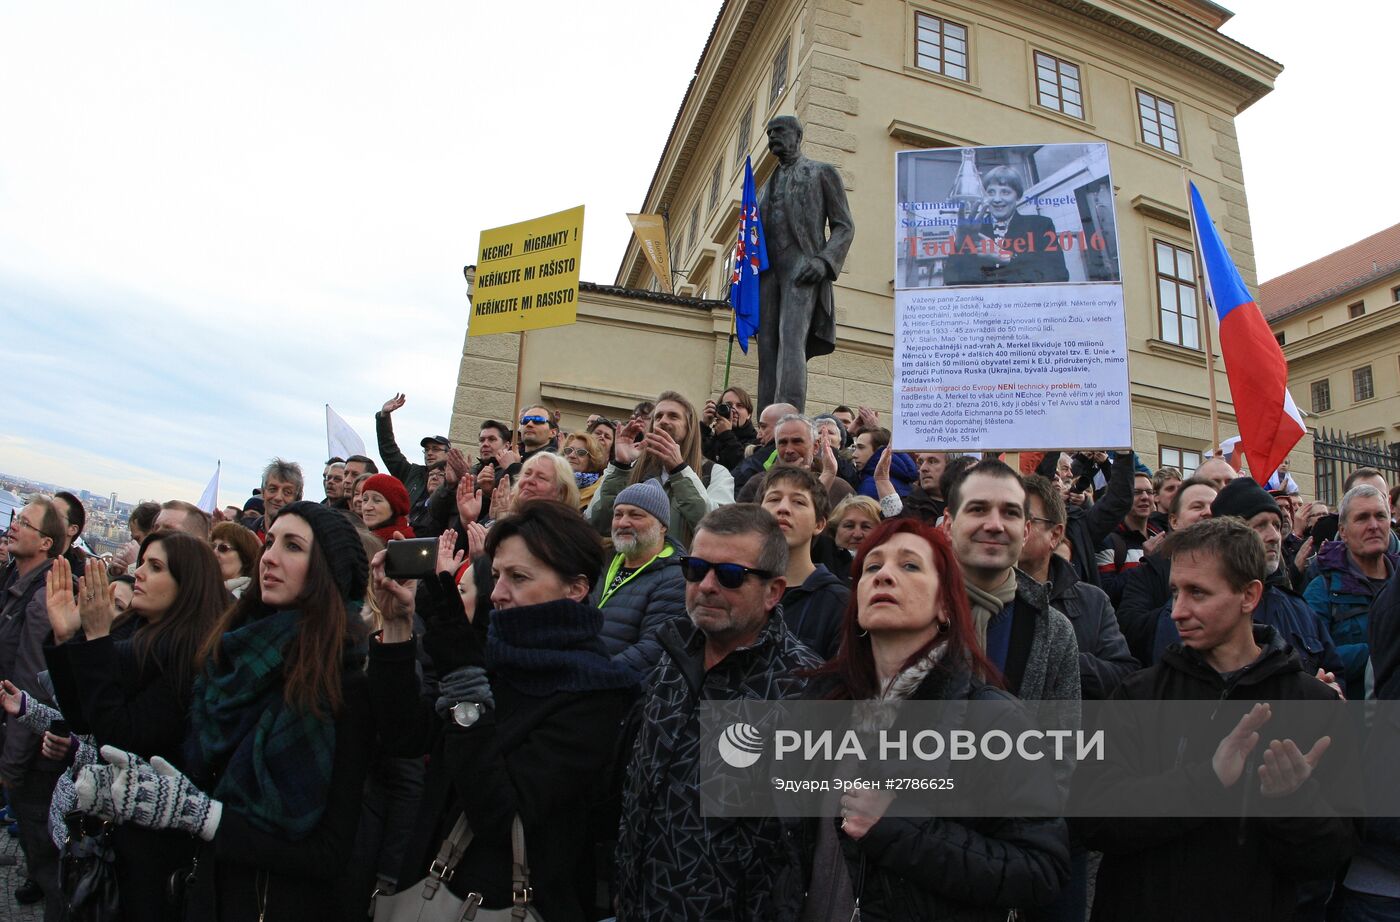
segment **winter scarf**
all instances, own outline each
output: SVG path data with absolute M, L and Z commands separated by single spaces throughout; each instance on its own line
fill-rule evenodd
M 977 644 L 979 648 L 985 650 L 987 628 L 991 620 L 1015 599 L 1017 588 L 1016 576 L 1014 569 L 1009 572 L 1005 581 L 990 594 L 976 587 L 969 581 L 965 582 L 966 589 L 974 621 Z
M 580 692 L 629 688 L 635 685 L 636 679 L 629 670 L 609 659 L 599 635 L 602 624 L 602 613 L 596 608 L 565 598 L 541 604 L 493 611 L 490 620 L 486 653 L 492 679 L 500 681 L 527 695 L 541 697 L 560 692 Z
M 286 703 L 283 671 L 285 650 L 300 629 L 301 612 L 290 610 L 266 615 L 222 636 L 217 671 L 211 667 L 194 682 L 191 719 L 194 732 L 187 756 L 192 775 L 200 779 L 219 771 L 219 779 L 211 795 L 244 816 L 256 829 L 298 840 L 314 830 L 325 811 L 335 747 L 335 721 L 300 712 Z

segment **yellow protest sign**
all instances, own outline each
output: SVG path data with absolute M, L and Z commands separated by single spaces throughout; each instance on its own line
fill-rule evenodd
M 522 331 L 570 324 L 576 320 L 584 206 L 504 227 L 481 231 L 468 332 L 470 336 Z

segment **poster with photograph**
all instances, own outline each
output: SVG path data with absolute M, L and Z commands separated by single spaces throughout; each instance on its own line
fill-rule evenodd
M 1111 178 L 1105 144 L 1053 144 L 909 151 L 897 154 L 894 428 L 894 445 L 901 450 L 981 451 L 1127 447 L 1131 440 L 1126 331 Z

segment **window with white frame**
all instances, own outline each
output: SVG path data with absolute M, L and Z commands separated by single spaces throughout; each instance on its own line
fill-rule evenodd
M 1076 65 L 1037 50 L 1034 55 L 1038 103 L 1043 107 L 1055 110 L 1079 119 L 1084 117 L 1083 101 L 1080 68 Z
M 1166 446 L 1160 446 L 1160 467 L 1175 467 L 1182 472 L 1184 478 L 1189 479 L 1200 466 L 1202 461 L 1202 455 L 1200 451 Z
M 968 80 L 968 27 L 922 12 L 916 12 L 915 17 L 915 63 L 919 68 L 963 81 Z
M 1136 93 L 1142 138 L 1144 143 L 1178 156 L 1182 153 L 1175 105 L 1171 102 L 1139 89 Z
M 1158 290 L 1161 336 L 1164 341 L 1199 350 L 1199 324 L 1192 250 L 1156 239 L 1154 243 L 1156 281 Z

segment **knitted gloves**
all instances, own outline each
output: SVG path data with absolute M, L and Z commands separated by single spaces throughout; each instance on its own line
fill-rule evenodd
M 48 730 L 53 721 L 62 719 L 61 711 L 37 701 L 26 692 L 20 691 L 20 712 L 15 717 L 16 721 L 37 734 L 41 734 Z
M 153 829 L 170 829 L 190 833 L 208 841 L 213 839 L 222 816 L 222 804 L 196 788 L 186 777 L 162 758 L 154 757 L 149 764 L 134 754 L 105 745 L 100 752 L 107 765 L 86 766 L 79 773 L 76 783 L 79 810 L 101 817 Z
M 489 707 L 493 705 L 493 697 L 485 669 L 478 666 L 465 666 L 443 676 L 439 682 L 439 696 L 435 703 L 435 709 L 439 717 L 446 719 L 448 711 L 456 704 L 465 702 L 476 703 Z

